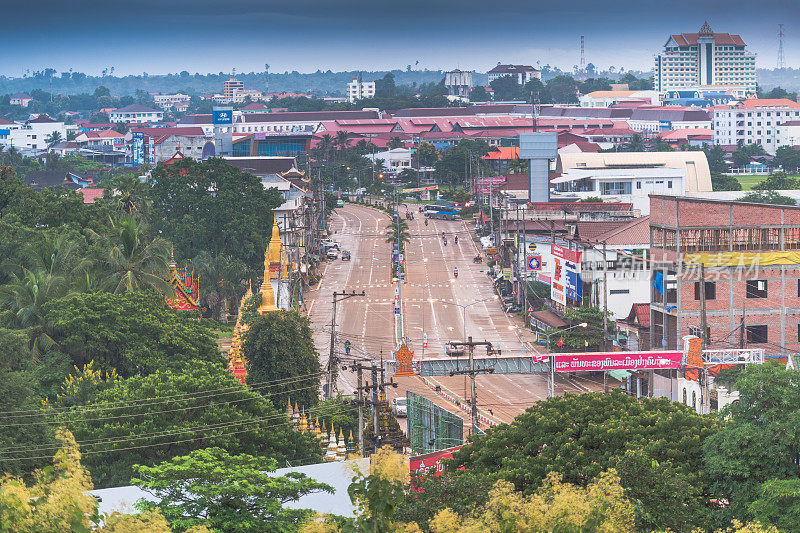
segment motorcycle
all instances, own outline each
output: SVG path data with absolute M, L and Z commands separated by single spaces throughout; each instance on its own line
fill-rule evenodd
M 428 219 L 426 218 L 424 222 L 424 223 L 427 228 L 428 224 Z
M 455 236 L 454 241 L 455 244 L 458 244 L 458 236 Z
M 482 259 L 480 255 L 478 255 L 473 258 L 473 263 L 481 263 L 482 261 Z
M 447 246 L 447 240 L 445 237 L 443 240 L 443 245 L 446 246 Z
M 458 278 L 458 270 L 459 269 L 455 268 L 453 274 L 454 274 L 454 278 Z

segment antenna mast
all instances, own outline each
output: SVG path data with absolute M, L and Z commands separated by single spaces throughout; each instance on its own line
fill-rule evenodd
M 579 73 L 581 80 L 585 80 L 586 74 L 585 51 L 585 39 L 584 35 L 580 35 L 580 60 Z
M 785 69 L 784 41 L 784 25 L 779 23 L 778 42 L 778 50 L 777 69 Z

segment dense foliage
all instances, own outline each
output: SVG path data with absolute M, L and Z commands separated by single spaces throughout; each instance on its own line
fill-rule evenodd
M 309 319 L 296 312 L 279 311 L 255 317 L 249 321 L 242 350 L 244 358 L 247 362 L 247 384 L 254 385 L 282 380 L 285 384 L 277 384 L 264 390 L 264 394 L 268 396 L 276 406 L 285 406 L 289 400 L 299 406 L 304 406 L 306 410 L 316 405 L 319 395 L 320 371 L 319 356 L 313 342 Z

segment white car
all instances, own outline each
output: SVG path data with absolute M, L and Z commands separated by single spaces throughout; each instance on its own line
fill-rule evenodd
M 326 239 L 321 241 L 322 246 L 326 247 L 327 248 L 334 248 L 338 250 L 340 247 L 339 243 L 335 241 L 328 239 Z
M 337 259 L 339 255 L 338 251 L 335 249 L 329 249 L 326 254 L 326 258 L 334 260 Z
M 399 418 L 403 418 L 407 417 L 407 398 L 396 398 L 391 400 L 391 410 L 394 416 Z

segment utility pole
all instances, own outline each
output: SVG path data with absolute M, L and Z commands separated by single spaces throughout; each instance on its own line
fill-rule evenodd
M 337 303 L 353 297 L 361 296 L 365 296 L 365 290 L 360 293 L 353 291 L 349 293 L 345 292 L 333 292 L 332 298 L 333 310 L 332 308 L 331 332 L 327 373 L 327 377 L 326 398 L 331 399 L 336 390 L 337 370 L 338 369 L 335 351 L 336 325 L 336 317 Z
M 377 452 L 379 439 L 379 424 L 377 408 L 378 402 L 378 389 L 376 385 L 378 382 L 378 370 L 375 361 L 371 361 L 372 396 L 373 416 L 373 432 L 375 439 L 374 451 Z
M 359 363 L 357 366 L 357 385 L 358 407 L 358 429 L 359 455 L 360 457 L 364 457 L 364 444 L 363 429 L 364 425 L 363 408 L 363 391 L 362 386 L 363 372 L 363 368 Z
M 481 373 L 494 373 L 494 368 L 475 369 L 474 364 L 474 347 L 479 345 L 486 346 L 490 353 L 493 351 L 491 342 L 484 341 L 480 342 L 473 342 L 471 335 L 466 342 L 452 342 L 451 345 L 458 346 L 463 346 L 468 348 L 469 358 L 469 370 L 463 370 L 451 371 L 450 376 L 461 374 L 469 374 L 470 378 L 470 399 L 471 413 L 472 433 L 478 426 L 478 414 L 475 383 L 475 375 Z
M 349 368 L 356 370 L 358 383 L 356 391 L 358 408 L 358 429 L 359 453 L 363 458 L 365 455 L 364 432 L 364 418 L 363 409 L 365 405 L 371 405 L 373 409 L 373 415 L 374 433 L 376 437 L 376 444 L 375 449 L 377 449 L 378 437 L 380 433 L 380 426 L 378 416 L 378 408 L 386 403 L 378 398 L 379 391 L 382 391 L 387 386 L 397 387 L 397 384 L 391 380 L 385 383 L 382 379 L 379 384 L 377 374 L 378 370 L 375 361 L 371 361 L 369 366 L 359 363 L 352 363 Z M 363 370 L 371 370 L 372 382 L 362 386 Z M 372 390 L 372 401 L 364 399 L 364 393 Z M 383 375 L 383 368 L 381 372 Z
M 704 263 L 700 262 L 700 269 L 699 293 L 700 301 L 700 317 L 701 337 L 703 341 L 704 348 L 708 348 L 710 341 L 707 334 L 707 321 L 706 302 L 705 279 L 705 270 Z

